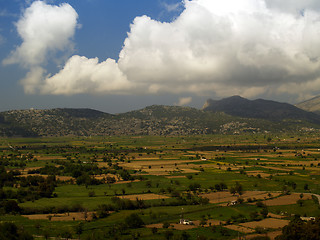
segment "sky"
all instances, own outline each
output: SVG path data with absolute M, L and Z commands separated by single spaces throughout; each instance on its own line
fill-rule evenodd
M 320 83 L 320 1 L 315 0 L 123 0 L 0 0 L 0 111 L 35 108 L 42 109 L 62 107 L 75 108 L 91 108 L 110 113 L 120 113 L 138 109 L 154 104 L 188 106 L 200 108 L 208 98 L 217 99 L 237 95 L 251 99 L 263 98 L 284 102 L 297 103 L 319 95 Z

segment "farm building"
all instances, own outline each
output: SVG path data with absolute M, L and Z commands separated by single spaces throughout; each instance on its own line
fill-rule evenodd
M 195 224 L 191 221 L 186 219 L 180 219 L 180 224 L 185 225 L 193 225 Z

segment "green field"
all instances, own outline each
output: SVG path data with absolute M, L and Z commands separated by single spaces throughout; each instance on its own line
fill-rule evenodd
M 250 227 L 247 232 L 234 230 L 231 226 L 237 226 L 245 222 L 258 222 L 266 218 L 291 219 L 294 214 L 309 217 L 316 217 L 320 215 L 319 204 L 311 194 L 320 194 L 320 138 L 316 135 L 238 135 L 207 135 L 174 137 L 164 136 L 90 137 L 28 138 L 0 138 L 1 222 L 12 222 L 39 240 L 47 237 L 95 239 L 234 239 L 239 236 L 254 234 L 260 231 Z M 280 201 L 283 196 L 298 196 L 293 193 L 303 193 L 304 197 L 289 203 Z M 180 217 L 191 220 L 196 223 L 191 227 L 178 224 Z M 267 205 L 270 200 L 279 199 L 278 205 Z M 266 226 L 267 232 L 277 231 L 276 228 Z M 65 220 L 60 214 L 76 216 Z M 231 205 L 231 201 L 241 198 L 236 205 Z M 265 216 L 263 210 L 276 215 Z M 260 198 L 263 207 L 256 203 Z M 164 223 L 172 226 L 163 229 Z M 158 226 L 156 231 L 151 226 Z M 131 224 L 141 221 L 139 225 Z

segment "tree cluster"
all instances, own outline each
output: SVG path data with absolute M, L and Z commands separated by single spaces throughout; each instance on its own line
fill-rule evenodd
M 18 228 L 14 223 L 4 222 L 2 223 L 0 223 L 0 239 L 3 240 L 30 240 L 34 239 L 31 235 L 26 232 L 21 228 Z
M 280 236 L 276 237 L 276 240 L 320 240 L 320 218 L 306 222 L 304 222 L 298 215 L 293 218 L 288 225 L 282 228 L 282 233 Z

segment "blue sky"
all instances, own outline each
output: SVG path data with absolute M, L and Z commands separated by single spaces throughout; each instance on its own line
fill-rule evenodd
M 123 45 L 124 40 L 127 36 L 127 32 L 130 31 L 130 25 L 136 16 L 147 15 L 160 21 L 171 21 L 183 10 L 183 6 L 180 0 L 140 0 L 136 1 L 128 0 L 84 0 L 62 1 L 47 1 L 47 4 L 58 5 L 62 2 L 69 3 L 77 12 L 79 16 L 78 21 L 79 26 L 74 36 L 74 53 L 90 57 L 97 57 L 102 60 L 108 57 L 117 59 Z M 91 108 L 113 113 L 125 112 L 130 110 L 142 108 L 151 104 L 162 104 L 171 105 L 178 101 L 178 97 L 164 94 L 155 96 L 145 95 L 120 95 L 106 94 L 108 95 L 81 94 L 69 96 L 59 95 L 26 94 L 19 82 L 25 75 L 27 71 L 16 64 L 10 65 L 6 65 L 0 64 L 0 80 L 1 84 L 0 93 L 0 111 L 4 111 L 13 109 L 46 108 L 66 107 Z M 14 1 L 0 0 L 0 54 L 1 60 L 5 59 L 15 47 L 21 43 L 21 39 L 17 32 L 15 24 L 26 9 L 30 6 L 33 1 L 13 0 Z M 179 7 L 173 11 L 168 11 L 166 6 L 173 6 L 179 3 Z M 58 67 L 52 62 L 50 66 L 51 71 L 56 71 Z M 200 99 L 198 104 L 202 104 L 202 99 Z
M 320 45 L 318 39 L 320 31 L 320 2 L 313 0 L 227 0 L 223 1 L 213 0 L 68 0 L 64 1 L 0 0 L 0 82 L 0 111 L 15 109 L 68 107 L 96 109 L 111 113 L 124 112 L 155 104 L 192 106 L 200 108 L 208 97 L 217 99 L 234 95 L 240 95 L 251 99 L 262 98 L 294 103 L 319 95 L 320 83 Z

